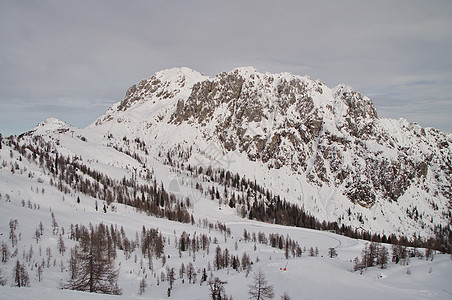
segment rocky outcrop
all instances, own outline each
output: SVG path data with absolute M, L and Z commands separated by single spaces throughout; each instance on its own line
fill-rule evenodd
M 193 126 L 193 130 L 200 131 L 205 139 L 214 140 L 220 144 L 223 152 L 236 151 L 246 155 L 249 160 L 259 162 L 276 169 L 286 166 L 298 174 L 304 174 L 311 185 L 320 187 L 325 185 L 335 187 L 353 202 L 364 207 L 372 207 L 378 199 L 397 201 L 413 185 L 433 196 L 437 194 L 451 198 L 452 169 L 451 164 L 451 137 L 434 129 L 425 129 L 416 124 L 411 124 L 403 120 L 392 120 L 380 119 L 371 100 L 343 84 L 331 89 L 319 81 L 286 73 L 277 74 L 261 73 L 252 68 L 240 68 L 229 72 L 223 72 L 211 78 L 197 76 L 195 80 L 177 70 L 175 78 L 159 73 L 129 89 L 124 100 L 112 109 L 119 114 L 140 103 L 148 101 L 158 102 L 178 98 L 173 107 L 165 107 L 165 114 L 152 122 L 166 122 L 175 126 Z M 109 121 L 107 116 L 99 123 Z

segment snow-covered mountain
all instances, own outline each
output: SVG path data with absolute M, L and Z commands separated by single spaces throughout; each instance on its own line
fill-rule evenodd
M 211 79 L 187 68 L 164 70 L 128 89 L 124 100 L 114 105 L 88 129 L 106 136 L 137 138 L 146 142 L 152 153 L 171 153 L 179 162 L 222 168 L 257 181 L 273 193 L 301 206 L 320 219 L 380 233 L 414 234 L 431 235 L 434 225 L 446 225 L 450 223 L 450 209 L 452 194 L 452 136 L 432 128 L 425 128 L 407 121 L 379 118 L 371 100 L 345 85 L 330 88 L 320 81 L 287 73 L 275 74 L 261 73 L 250 66 L 221 73 Z
M 414 247 L 425 246 L 450 252 L 451 212 L 451 135 L 400 120 L 379 119 L 371 100 L 343 85 L 331 89 L 321 82 L 290 74 L 262 74 L 252 68 L 241 68 L 209 78 L 187 68 L 176 68 L 159 72 L 129 89 L 124 100 L 115 104 L 89 127 L 81 129 L 51 117 L 28 132 L 16 137 L 0 137 L 0 233 L 2 260 L 0 264 L 0 298 L 36 298 L 57 299 L 62 297 L 90 299 L 99 295 L 56 289 L 69 283 L 77 267 L 73 259 L 75 251 L 84 252 L 79 232 L 83 228 L 108 228 L 101 236 L 114 239 L 107 241 L 109 261 L 118 270 L 116 279 L 125 299 L 140 297 L 186 299 L 208 299 L 211 291 L 204 275 L 226 281 L 226 294 L 237 299 L 247 298 L 253 275 L 262 270 L 273 287 L 277 298 L 285 293 L 294 298 L 374 298 L 439 299 L 449 297 L 450 258 L 425 249 L 406 248 L 401 245 L 409 239 Z M 380 269 L 375 256 L 368 261 L 369 243 L 355 237 L 385 242 L 396 235 L 402 243 L 393 247 L 382 244 L 374 249 L 390 249 L 393 260 Z M 29 275 L 31 289 L 14 289 L 17 264 Z M 164 253 L 157 253 L 156 248 L 164 248 Z M 316 231 L 291 225 L 324 230 Z M 177 278 L 169 279 L 176 270 Z

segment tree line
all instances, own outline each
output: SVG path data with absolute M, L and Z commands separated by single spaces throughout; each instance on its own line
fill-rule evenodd
M 302 208 L 295 204 L 289 202 L 260 185 L 255 180 L 251 180 L 223 169 L 196 167 L 179 162 L 174 156 L 185 158 L 191 153 L 185 153 L 181 149 L 167 152 L 164 160 L 167 164 L 185 170 L 194 178 L 200 178 L 204 181 L 214 182 L 224 187 L 222 193 L 213 185 L 206 192 L 200 183 L 195 186 L 202 192 L 210 193 L 211 198 L 227 204 L 233 208 L 240 205 L 240 216 L 260 221 L 290 226 L 294 226 L 319 230 L 326 230 L 353 238 L 385 243 L 398 244 L 414 247 L 423 247 L 451 253 L 452 249 L 452 233 L 451 226 L 434 225 L 434 237 L 427 239 L 417 236 L 410 238 L 403 236 L 372 234 L 366 231 L 335 222 L 320 221 Z M 106 175 L 91 169 L 82 163 L 82 159 L 76 156 L 71 158 L 60 155 L 50 142 L 46 142 L 40 136 L 32 136 L 32 143 L 26 143 L 20 144 L 20 136 L 17 140 L 10 136 L 5 142 L 29 160 L 33 161 L 53 175 L 52 183 L 61 191 L 68 193 L 71 189 L 96 198 L 106 201 L 107 205 L 116 202 L 134 207 L 138 210 L 156 216 L 187 223 L 194 222 L 193 217 L 187 210 L 191 204 L 190 200 L 183 201 L 165 190 L 163 184 L 158 184 L 151 172 L 147 172 L 146 179 L 149 183 L 139 184 L 135 174 L 130 179 L 114 180 Z M 145 143 L 139 139 L 135 141 L 139 150 L 146 149 Z M 78 170 L 84 175 L 79 175 Z
M 179 199 L 173 194 L 165 190 L 163 184 L 158 184 L 156 179 L 148 172 L 146 183 L 139 183 L 136 175 L 129 179 L 125 177 L 121 180 L 116 180 L 104 174 L 85 165 L 81 157 L 67 157 L 60 155 L 50 142 L 46 142 L 40 136 L 32 136 L 32 143 L 26 143 L 20 144 L 20 139 L 17 140 L 12 137 L 8 139 L 9 146 L 12 147 L 31 162 L 35 163 L 45 170 L 47 170 L 52 177 L 50 183 L 55 186 L 61 191 L 65 193 L 72 191 L 80 193 L 105 201 L 108 206 L 113 202 L 134 207 L 138 210 L 151 215 L 185 223 L 194 222 L 193 217 L 188 211 L 187 203 L 190 204 L 190 201 L 183 201 Z
M 317 230 L 324 230 L 357 239 L 361 239 L 380 243 L 399 244 L 411 247 L 421 247 L 438 250 L 445 253 L 452 253 L 452 222 L 449 226 L 435 225 L 433 229 L 435 236 L 428 238 L 423 238 L 418 235 L 411 237 L 381 234 L 373 234 L 362 229 L 334 222 L 321 221 L 296 204 L 289 202 L 260 185 L 255 181 L 223 169 L 208 167 L 185 165 L 172 158 L 178 151 L 168 151 L 164 162 L 174 167 L 185 169 L 188 174 L 205 182 L 215 182 L 224 188 L 222 193 L 213 184 L 207 191 L 211 198 L 227 204 L 232 208 L 240 205 L 239 215 L 247 218 L 269 223 L 307 228 Z M 197 189 L 204 193 L 202 185 L 196 184 Z

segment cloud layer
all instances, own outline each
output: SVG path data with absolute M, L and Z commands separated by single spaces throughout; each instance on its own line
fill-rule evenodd
M 286 71 L 324 80 L 330 87 L 344 82 L 372 99 L 380 116 L 397 118 L 402 117 L 425 126 L 452 132 L 452 97 L 449 92 L 452 81 L 452 3 L 447 1 L 206 1 L 30 1 L 0 1 L 0 131 L 4 134 L 17 134 L 28 130 L 47 117 L 56 117 L 80 127 L 85 127 L 106 111 L 111 104 L 121 100 L 128 87 L 160 70 L 176 66 L 188 66 L 209 76 L 241 66 L 252 65 L 261 71 L 278 72 Z

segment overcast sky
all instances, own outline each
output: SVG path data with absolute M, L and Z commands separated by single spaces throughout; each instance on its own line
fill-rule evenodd
M 128 87 L 160 70 L 178 66 L 187 66 L 209 76 L 241 66 L 253 66 L 262 72 L 289 72 L 323 80 L 330 88 L 343 82 L 372 99 L 380 117 L 405 118 L 426 127 L 433 127 L 452 133 L 452 1 L 340 1 L 336 0 L 328 1 L 214 1 L 112 1 L 46 1 L 0 0 L 0 131 L 3 135 L 18 134 L 29 130 L 48 117 L 55 117 L 78 127 L 85 127 L 105 112 L 110 105 L 122 100 Z

